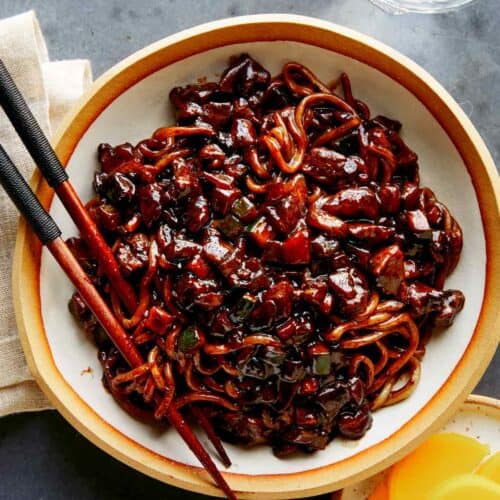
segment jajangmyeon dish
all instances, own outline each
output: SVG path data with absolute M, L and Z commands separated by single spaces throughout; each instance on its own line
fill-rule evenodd
M 420 186 L 417 156 L 400 137 L 401 123 L 383 116 L 372 117 L 367 104 L 353 97 L 347 74 L 328 86 L 303 66 L 290 61 L 275 78 L 247 54 L 234 57 L 218 82 L 205 82 L 171 89 L 170 100 L 176 111 L 177 124 L 159 129 L 138 144 L 98 145 L 99 168 L 94 181 L 96 196 L 86 206 L 114 252 L 123 274 L 138 293 L 138 308 L 129 315 L 81 238 L 70 239 L 70 246 L 147 362 L 130 370 L 76 292 L 70 301 L 71 312 L 97 342 L 105 386 L 124 409 L 138 418 L 162 421 L 170 407 L 201 406 L 223 440 L 249 445 L 268 443 L 277 455 L 322 449 L 337 435 L 358 439 L 370 428 L 372 411 L 408 398 L 418 382 L 425 348 L 435 326 L 448 327 L 465 302 L 460 290 L 444 290 L 445 278 L 455 269 L 462 247 L 462 232 L 457 222 L 429 188 Z

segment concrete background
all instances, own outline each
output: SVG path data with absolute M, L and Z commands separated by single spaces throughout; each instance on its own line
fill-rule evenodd
M 459 11 L 446 14 L 393 16 L 372 5 L 368 0 L 165 0 L 161 1 L 147 0 L 0 0 L 0 19 L 34 8 L 40 21 L 49 49 L 51 59 L 87 58 L 91 60 L 95 77 L 124 57 L 150 43 L 185 28 L 207 21 L 244 14 L 278 12 L 309 15 L 347 26 L 371 35 L 413 59 L 436 77 L 464 108 L 486 141 L 496 162 L 500 163 L 500 131 L 498 111 L 500 107 L 500 0 L 481 0 Z M 200 499 L 204 497 L 168 487 L 130 469 L 106 455 L 77 433 L 54 411 L 17 415 L 0 419 L 0 499 L 130 499 L 137 498 Z M 500 357 L 498 353 L 475 392 L 500 398 Z

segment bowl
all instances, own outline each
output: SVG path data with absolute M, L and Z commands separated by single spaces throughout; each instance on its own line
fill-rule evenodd
M 374 112 L 391 116 L 403 122 L 403 138 L 419 154 L 422 183 L 431 187 L 457 218 L 464 231 L 464 250 L 459 264 L 446 285 L 464 290 L 467 304 L 451 328 L 433 336 L 425 355 L 421 381 L 413 395 L 404 402 L 375 412 L 373 427 L 360 441 L 334 440 L 324 451 L 285 459 L 274 458 L 269 447 L 244 448 L 226 445 L 234 465 L 223 474 L 240 498 L 292 498 L 308 496 L 340 488 L 381 471 L 416 446 L 426 435 L 440 428 L 465 399 L 486 368 L 498 343 L 500 294 L 499 199 L 498 179 L 493 161 L 477 131 L 449 94 L 424 70 L 394 50 L 362 34 L 312 18 L 282 15 L 266 15 L 235 18 L 202 25 L 159 41 L 125 59 L 98 79 L 63 125 L 55 140 L 56 150 L 82 200 L 92 197 L 91 176 L 97 165 L 96 147 L 99 142 L 119 143 L 148 137 L 155 128 L 173 121 L 172 111 L 168 106 L 168 89 L 203 77 L 214 78 L 221 73 L 230 55 L 247 52 L 275 74 L 288 59 L 303 63 L 325 81 L 330 81 L 344 71 L 350 75 L 355 95 L 367 102 Z M 121 410 L 103 387 L 95 348 L 74 321 L 66 308 L 73 287 L 22 221 L 19 227 L 14 262 L 15 309 L 20 335 L 30 368 L 41 387 L 62 415 L 91 441 L 116 458 L 153 477 L 184 489 L 221 496 L 174 430 L 159 431 L 137 421 Z M 37 172 L 31 182 L 41 200 L 62 228 L 65 238 L 76 234 L 76 229 L 58 201 Z

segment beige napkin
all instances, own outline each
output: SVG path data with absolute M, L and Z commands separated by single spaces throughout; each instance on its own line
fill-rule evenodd
M 31 110 L 46 134 L 50 137 L 66 112 L 81 95 L 91 82 L 91 70 L 88 60 L 49 61 L 47 49 L 35 13 L 31 11 L 26 13 L 0 21 L 0 56 L 25 98 Z M 50 404 L 36 384 L 26 364 L 17 333 L 12 304 L 11 281 L 11 263 L 14 246 L 18 215 L 13 205 L 0 187 L 0 391 L 0 416 L 11 413 L 49 408 Z M 0 142 L 26 178 L 30 178 L 34 164 L 2 110 L 0 110 Z

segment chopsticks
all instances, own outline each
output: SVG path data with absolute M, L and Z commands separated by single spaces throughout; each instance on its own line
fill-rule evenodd
M 54 221 L 44 209 L 1 145 L 0 146 L 0 182 L 9 196 L 32 228 L 40 240 L 48 249 L 69 278 L 117 348 L 131 367 L 136 367 L 143 364 L 144 360 L 127 334 L 115 317 L 61 237 L 61 231 Z M 230 499 L 236 499 L 234 494 L 218 470 L 210 457 L 181 415 L 175 408 L 171 407 L 168 414 L 168 419 L 219 486 Z
M 94 250 L 94 256 L 129 311 L 134 313 L 137 303 L 137 297 L 132 287 L 122 276 L 113 254 L 70 183 L 69 178 L 46 137 L 33 116 L 20 92 L 0 59 L 0 103 L 49 185 L 53 187 L 84 238 Z M 61 232 L 53 220 L 42 207 L 38 200 L 6 153 L 0 145 L 0 182 L 42 242 L 49 250 L 70 279 L 126 361 L 133 368 L 145 362 L 130 338 L 93 285 L 61 237 Z M 236 498 L 210 457 L 178 410 L 171 406 L 167 413 L 168 419 L 218 485 L 229 498 Z M 219 453 L 223 462 L 227 467 L 231 463 L 223 447 L 210 422 L 199 409 L 193 407 L 192 411 L 197 417 L 212 443 Z

